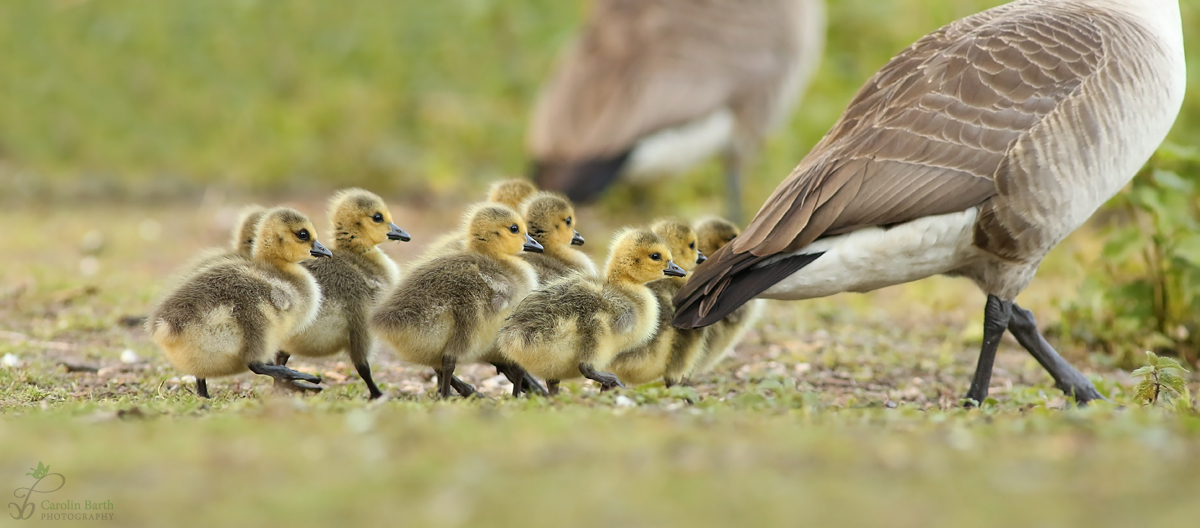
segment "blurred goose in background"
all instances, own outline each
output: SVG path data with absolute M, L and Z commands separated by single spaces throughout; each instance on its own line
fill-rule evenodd
M 591 200 L 622 174 L 635 178 L 682 171 L 718 152 L 725 156 L 730 214 L 736 222 L 740 215 L 740 176 L 748 158 L 759 148 L 767 131 L 787 119 L 818 64 L 824 40 L 825 16 L 822 0 L 596 0 L 580 37 L 567 52 L 545 86 L 536 105 L 528 137 L 534 178 L 541 189 L 562 192 L 576 203 Z
M 1038 331 L 1033 315 L 1013 301 L 1028 284 L 1044 256 L 1132 178 L 1167 134 L 1181 106 L 1185 85 L 1185 63 L 1178 0 L 1020 0 L 953 22 L 919 40 L 890 61 L 861 88 L 837 123 L 768 199 L 743 233 L 711 256 L 674 300 L 678 308 L 674 324 L 685 329 L 711 325 L 752 298 L 807 299 L 846 291 L 863 292 L 939 274 L 971 278 L 987 295 L 982 348 L 967 403 L 985 400 L 998 342 L 1007 328 L 1050 374 L 1058 387 L 1081 402 L 1102 398 L 1090 381 L 1059 356 Z

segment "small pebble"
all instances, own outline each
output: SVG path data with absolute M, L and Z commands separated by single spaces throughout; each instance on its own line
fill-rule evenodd
M 120 356 L 120 362 L 127 364 L 131 364 L 136 363 L 140 361 L 140 357 L 136 353 L 129 349 L 125 349 Z
M 2 362 L 5 367 L 15 368 L 20 367 L 22 363 L 17 355 L 10 353 L 4 355 Z
M 615 401 L 615 407 L 629 408 L 634 407 L 638 404 L 631 399 L 626 396 L 622 395 L 618 395 Z

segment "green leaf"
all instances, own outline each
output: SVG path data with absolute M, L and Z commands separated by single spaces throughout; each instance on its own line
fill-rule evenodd
M 1159 363 L 1159 358 L 1154 352 L 1150 351 L 1146 351 L 1148 365 L 1157 366 Z
M 1154 366 L 1143 366 L 1131 372 L 1131 376 L 1136 377 L 1142 377 L 1150 375 L 1154 370 Z
M 1154 170 L 1153 176 L 1156 183 L 1163 187 L 1175 190 L 1187 194 L 1191 194 L 1195 188 L 1193 182 L 1185 179 L 1174 172 L 1163 170 Z
M 1105 245 L 1102 251 L 1102 255 L 1104 259 L 1112 261 L 1123 261 L 1129 258 L 1129 256 L 1141 250 L 1145 245 L 1147 240 L 1137 228 L 1136 226 L 1127 226 L 1114 232 Z
M 1188 233 L 1181 236 L 1174 244 L 1172 250 L 1172 255 L 1184 261 L 1193 266 L 1200 267 L 1200 233 Z

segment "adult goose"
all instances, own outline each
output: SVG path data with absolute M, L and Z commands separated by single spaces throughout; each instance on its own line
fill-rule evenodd
M 982 402 L 987 395 L 994 356 L 1006 328 L 1052 376 L 1058 387 L 1081 402 L 1102 397 L 1088 380 L 1061 358 L 1039 332 L 1032 314 L 1013 301 L 1029 283 L 1044 256 L 1132 178 L 1168 133 L 1181 105 L 1185 87 L 1185 67 L 1179 7 L 1176 0 L 1019 0 L 952 23 L 924 37 L 892 59 L 861 88 L 839 121 L 767 200 L 743 234 L 712 255 L 677 296 L 675 326 L 689 328 L 710 325 L 754 297 L 795 300 L 825 296 L 844 291 L 863 292 L 939 274 L 970 278 L 987 294 L 983 344 L 967 401 Z
M 737 219 L 740 207 L 740 172 L 748 156 L 754 153 L 769 129 L 787 118 L 820 59 L 824 38 L 824 8 L 822 0 L 595 0 L 581 36 L 569 49 L 544 87 L 534 110 L 528 140 L 534 178 L 542 189 L 565 193 L 573 202 L 588 202 L 622 174 L 635 178 L 681 171 L 717 152 L 725 154 L 730 215 Z

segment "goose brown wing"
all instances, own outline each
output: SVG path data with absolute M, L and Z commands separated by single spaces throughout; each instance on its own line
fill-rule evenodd
M 1105 55 L 1104 42 L 1092 19 L 1109 15 L 1045 2 L 1017 2 L 962 19 L 923 38 L 891 60 L 866 83 L 831 130 L 768 199 L 743 234 L 710 257 L 675 298 L 677 313 L 674 324 L 684 328 L 709 325 L 809 262 L 816 257 L 767 258 L 798 251 L 819 238 L 866 227 L 903 223 L 922 217 L 964 210 L 981 204 L 997 194 L 996 174 L 1011 145 L 1078 89 L 1082 82 L 1101 68 Z

